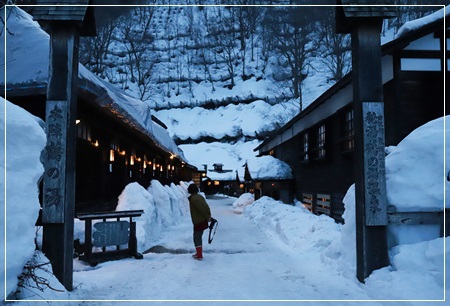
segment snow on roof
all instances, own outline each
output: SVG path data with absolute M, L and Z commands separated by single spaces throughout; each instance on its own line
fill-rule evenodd
M 294 178 L 290 166 L 285 162 L 271 156 L 263 156 L 259 157 L 251 156 L 245 159 L 251 176 L 253 180 L 281 180 Z M 234 163 L 235 165 L 240 164 L 240 165 L 235 171 L 220 172 L 208 170 L 207 175 L 211 180 L 226 181 L 232 181 L 236 179 L 236 170 L 240 181 L 244 181 L 245 171 L 245 162 L 241 160 L 241 162 Z
M 236 173 L 235 171 L 221 172 L 212 171 L 208 171 L 206 176 L 212 180 L 223 181 L 232 181 L 236 180 Z
M 48 79 L 49 55 L 49 44 L 50 38 L 48 34 L 40 28 L 39 24 L 33 20 L 31 16 L 17 7 L 8 7 L 6 12 L 7 20 L 7 30 L 1 33 L 1 41 L 4 42 L 6 32 L 6 48 L 0 48 L 0 53 L 6 61 L 6 73 L 7 89 L 25 87 L 39 87 L 46 86 Z M 107 109 L 129 125 L 137 129 L 154 141 L 157 146 L 187 163 L 182 150 L 177 146 L 166 130 L 151 120 L 151 109 L 144 102 L 130 96 L 120 89 L 103 80 L 79 64 L 79 79 L 80 87 L 96 95 L 95 103 Z M 5 84 L 4 75 L 0 74 L 0 83 Z
M 444 15 L 447 16 L 450 14 L 450 5 L 442 9 L 424 17 L 407 22 L 401 26 L 396 35 L 395 38 L 396 39 L 405 35 L 413 31 L 420 29 L 420 28 L 436 21 L 444 18 Z
M 253 180 L 267 180 L 271 179 L 275 180 L 292 179 L 293 177 L 292 171 L 289 165 L 283 161 L 280 160 L 269 155 L 265 155 L 267 156 L 256 157 L 248 159 L 247 162 L 248 169 Z

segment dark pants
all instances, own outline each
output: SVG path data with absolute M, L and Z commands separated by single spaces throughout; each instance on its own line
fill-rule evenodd
M 199 247 L 202 246 L 202 239 L 203 231 L 208 228 L 208 223 L 209 222 L 205 221 L 202 223 L 194 225 L 193 231 L 194 229 L 193 238 L 195 247 Z
M 194 245 L 195 247 L 199 247 L 202 246 L 202 237 L 204 230 L 194 230 L 193 237 Z

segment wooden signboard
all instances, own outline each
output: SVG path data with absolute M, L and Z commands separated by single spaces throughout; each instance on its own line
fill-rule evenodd
M 46 108 L 47 137 L 47 141 L 45 157 L 46 161 L 44 165 L 45 167 L 44 183 L 43 202 L 43 212 L 42 219 L 44 223 L 64 223 L 64 199 L 66 167 L 66 139 L 65 134 L 67 130 L 67 109 L 68 101 L 47 101 Z
M 387 225 L 386 185 L 385 180 L 385 175 L 384 126 L 384 107 L 383 102 L 362 102 L 362 120 L 364 135 L 363 144 L 364 142 L 364 170 L 365 192 L 365 226 L 383 226 Z
M 93 245 L 97 247 L 101 247 L 121 245 L 129 243 L 130 231 L 130 223 L 126 221 L 114 221 L 112 222 L 102 222 L 94 224 L 94 228 L 97 230 L 93 234 Z

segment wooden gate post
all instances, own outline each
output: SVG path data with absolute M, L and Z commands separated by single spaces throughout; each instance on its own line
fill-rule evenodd
M 43 251 L 52 263 L 53 272 L 67 290 L 72 291 L 73 256 L 74 215 L 75 203 L 75 189 L 76 115 L 77 105 L 76 88 L 78 73 L 78 58 L 76 50 L 78 49 L 78 33 L 74 27 L 60 27 L 52 28 L 51 37 L 49 79 L 47 91 L 46 117 L 47 135 L 46 156 L 43 193 L 43 210 L 42 219 L 44 226 L 43 239 Z
M 68 0 L 64 1 L 48 0 L 37 0 L 37 7 L 33 9 L 34 19 L 41 22 L 46 27 L 50 34 L 49 77 L 47 87 L 46 113 L 47 139 L 44 156 L 43 200 L 42 207 L 43 237 L 43 251 L 50 260 L 54 274 L 67 290 L 71 291 L 73 287 L 73 248 L 75 197 L 75 179 L 77 98 L 78 62 L 79 29 L 84 19 L 87 8 L 88 0 Z
M 356 231 L 357 279 L 362 282 L 375 270 L 389 265 L 387 245 L 387 209 L 385 167 L 385 138 L 383 92 L 381 61 L 381 46 L 380 35 L 383 18 L 395 16 L 395 7 L 388 7 L 394 2 L 382 0 L 338 0 L 338 4 L 345 4 L 336 10 L 337 31 L 343 33 L 351 33 L 352 46 L 353 102 L 355 126 L 355 186 L 356 208 Z
M 353 100 L 355 119 L 355 147 L 356 151 L 355 170 L 356 224 L 357 254 L 357 277 L 362 282 L 369 276 L 371 272 L 382 267 L 389 265 L 387 246 L 387 210 L 385 168 L 385 148 L 383 94 L 382 90 L 380 37 L 381 21 L 359 25 L 352 33 L 353 65 Z

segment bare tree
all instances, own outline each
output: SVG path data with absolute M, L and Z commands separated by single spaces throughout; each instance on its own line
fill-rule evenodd
M 93 37 L 81 37 L 80 42 L 80 62 L 84 65 L 90 70 L 96 74 L 102 77 L 106 77 L 105 72 L 106 67 L 107 69 L 106 61 L 109 49 L 113 36 L 114 31 L 117 26 L 117 20 L 111 20 L 103 26 L 97 30 L 97 35 Z
M 235 0 L 235 4 L 240 5 L 230 8 L 232 15 L 236 17 L 230 20 L 235 23 L 233 27 L 238 33 L 238 38 L 240 43 L 240 47 L 239 51 L 240 53 L 239 57 L 242 63 L 242 77 L 244 80 L 248 78 L 246 71 L 247 52 L 250 48 L 251 54 L 251 61 L 254 61 L 254 54 L 257 23 L 258 23 L 262 14 L 263 9 L 258 7 L 248 5 L 254 5 L 256 4 L 255 0 Z
M 299 99 L 299 104 L 300 112 L 303 108 L 302 91 L 301 85 L 303 80 L 306 76 L 306 69 L 309 64 L 309 60 L 312 54 L 317 48 L 313 41 L 314 35 L 314 23 L 310 20 L 311 15 L 308 11 L 308 7 L 289 7 L 289 10 L 284 7 L 272 8 L 267 15 L 267 22 L 269 31 L 274 43 L 274 48 L 287 62 L 290 70 L 292 87 L 294 98 Z
M 127 67 L 130 74 L 130 81 L 137 84 L 139 89 L 139 98 L 144 101 L 148 99 L 150 95 L 151 85 L 151 77 L 154 64 L 152 54 L 148 51 L 149 47 L 153 44 L 154 38 L 151 32 L 151 21 L 156 7 L 150 6 L 143 6 L 141 7 L 137 7 L 132 10 L 132 15 L 137 18 L 123 18 L 120 30 L 123 36 L 123 43 L 127 51 Z
M 236 17 L 234 9 L 227 12 L 222 12 L 222 7 L 218 7 L 216 17 L 218 21 L 211 25 L 211 38 L 214 46 L 215 54 L 226 66 L 229 74 L 231 83 L 229 86 L 230 89 L 235 86 L 235 68 L 237 65 L 239 45 L 236 39 L 235 20 Z
M 317 49 L 319 52 L 323 62 L 326 66 L 333 80 L 338 81 L 343 78 L 343 76 L 349 72 L 351 68 L 351 44 L 350 35 L 337 34 L 335 28 L 334 7 L 325 9 L 317 32 L 318 36 L 317 43 Z

